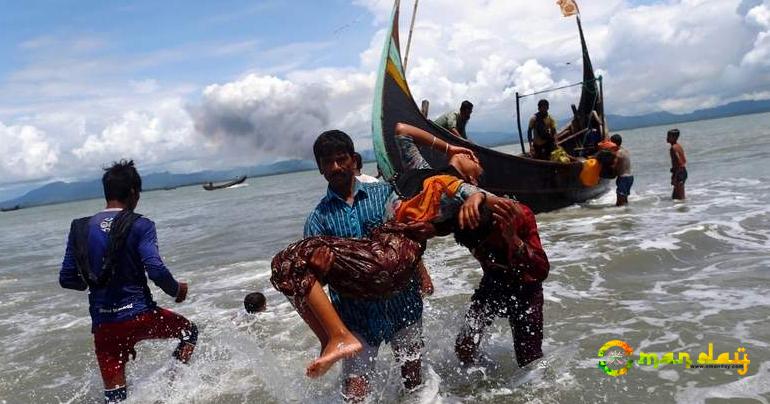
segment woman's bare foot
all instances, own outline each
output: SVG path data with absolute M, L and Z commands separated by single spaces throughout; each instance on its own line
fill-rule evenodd
M 363 348 L 362 344 L 351 334 L 347 333 L 344 336 L 330 339 L 320 356 L 309 365 L 306 370 L 307 377 L 315 378 L 323 376 L 331 367 L 335 363 L 341 359 L 354 356 L 360 352 Z

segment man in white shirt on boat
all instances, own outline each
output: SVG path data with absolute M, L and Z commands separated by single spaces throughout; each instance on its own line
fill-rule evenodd
M 379 182 L 379 178 L 371 176 L 362 172 L 363 165 L 362 161 L 362 157 L 357 151 L 354 155 L 356 162 L 356 168 L 354 174 L 357 180 L 362 183 L 374 183 Z

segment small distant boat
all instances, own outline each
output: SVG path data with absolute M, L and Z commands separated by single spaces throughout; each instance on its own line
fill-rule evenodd
M 0 207 L 0 212 L 6 212 L 13 211 L 21 209 L 21 206 L 17 204 L 17 205 L 11 207 L 1 208 Z
M 204 189 L 208 191 L 222 189 L 234 186 L 243 183 L 247 178 L 247 176 L 242 176 L 234 180 L 223 184 L 218 184 L 216 185 L 211 182 L 202 185 Z

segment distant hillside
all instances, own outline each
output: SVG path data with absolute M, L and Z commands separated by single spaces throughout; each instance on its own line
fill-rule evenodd
M 660 112 L 637 116 L 630 117 L 617 115 L 608 115 L 607 118 L 609 126 L 613 131 L 618 130 L 630 129 L 653 126 L 667 125 L 686 122 L 702 120 L 722 118 L 747 114 L 770 112 L 770 100 L 763 100 L 761 101 L 742 101 L 730 103 L 722 106 L 706 109 L 698 110 L 688 114 L 673 114 L 665 112 Z
M 188 174 L 174 174 L 166 172 L 150 174 L 143 176 L 143 188 L 145 191 L 199 184 L 211 181 L 215 182 L 231 180 L 242 175 L 257 177 L 312 169 L 316 167 L 314 162 L 301 160 L 289 160 L 272 164 L 252 167 L 245 167 L 216 171 L 206 171 Z M 103 191 L 100 178 L 93 180 L 68 183 L 64 182 L 53 182 L 31 191 L 20 197 L 5 201 L 0 203 L 0 208 L 7 209 L 18 205 L 22 208 L 103 197 Z

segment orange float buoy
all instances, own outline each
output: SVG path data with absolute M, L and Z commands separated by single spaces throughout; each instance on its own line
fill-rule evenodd
M 581 183 L 587 187 L 591 187 L 595 186 L 599 183 L 600 177 L 601 166 L 597 159 L 591 158 L 584 161 L 583 164 L 580 176 Z

